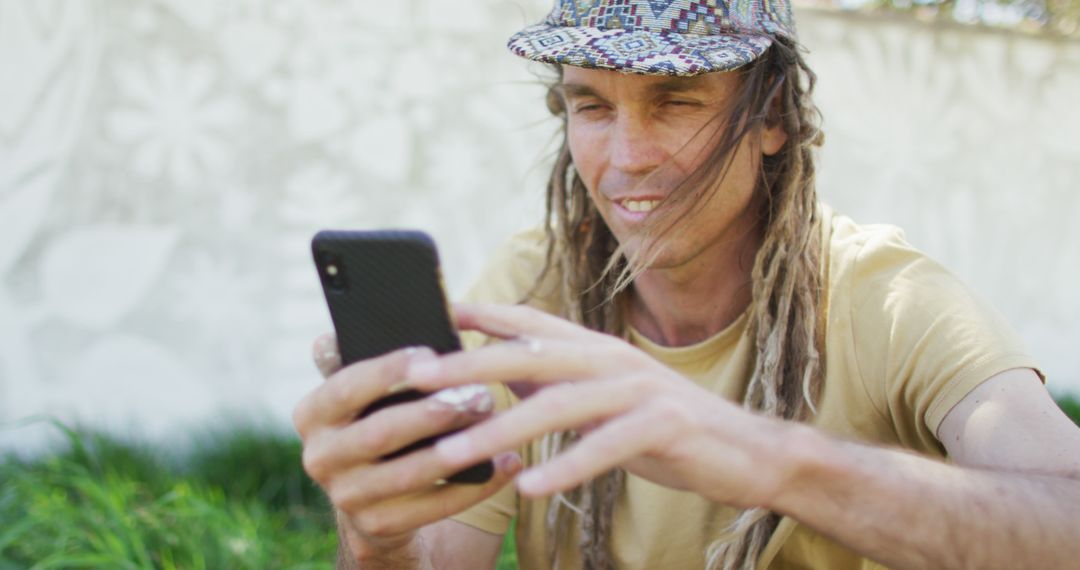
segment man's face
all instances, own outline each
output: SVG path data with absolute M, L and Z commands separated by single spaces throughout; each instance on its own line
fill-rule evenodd
M 561 87 L 567 107 L 568 142 L 576 169 L 608 227 L 631 256 L 645 246 L 639 231 L 650 212 L 671 195 L 678 185 L 704 163 L 716 143 L 717 129 L 721 129 L 741 81 L 735 73 L 713 73 L 686 79 L 619 74 L 615 72 L 566 66 Z M 753 214 L 749 211 L 762 154 L 776 153 L 787 139 L 779 127 L 747 135 L 737 147 L 729 171 L 702 203 L 689 205 L 690 212 L 678 223 L 685 230 L 676 238 L 665 237 L 659 257 L 649 267 L 657 269 L 678 267 L 694 261 L 705 262 L 701 254 L 726 239 L 742 239 L 754 226 Z

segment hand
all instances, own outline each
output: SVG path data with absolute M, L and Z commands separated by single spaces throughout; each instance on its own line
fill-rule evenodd
M 525 306 L 455 305 L 458 327 L 509 340 L 465 353 L 457 353 L 411 364 L 407 377 L 410 385 L 425 391 L 476 382 L 505 382 L 526 399 L 513 409 L 438 443 L 435 451 L 449 470 L 507 450 L 515 449 L 547 433 L 576 429 L 586 433 L 577 444 L 546 464 L 529 469 L 517 479 L 518 491 L 527 496 L 546 496 L 572 488 L 618 465 L 661 485 L 695 492 L 720 503 L 742 508 L 769 505 L 794 476 L 791 459 L 801 452 L 793 438 L 803 427 L 756 415 L 694 384 L 622 340 L 584 328 Z
M 304 398 L 294 411 L 293 422 L 304 443 L 303 461 L 305 470 L 325 491 L 348 525 L 350 547 L 357 556 L 368 557 L 398 550 L 410 544 L 418 528 L 457 513 L 495 493 L 521 468 L 520 458 L 509 452 L 495 458 L 496 472 L 492 480 L 482 485 L 436 484 L 461 468 L 447 466 L 430 447 L 383 462 L 379 458 L 426 437 L 464 427 L 487 417 L 491 409 L 491 394 L 484 391 L 463 405 L 443 401 L 437 394 L 418 401 L 383 408 L 360 420 L 355 419 L 360 410 L 399 387 L 409 364 L 435 360 L 435 354 L 427 348 L 403 350 L 342 368 L 336 340 L 328 334 L 315 342 L 315 362 L 327 381 Z

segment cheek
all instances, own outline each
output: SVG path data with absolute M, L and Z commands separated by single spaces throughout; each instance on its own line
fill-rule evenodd
M 719 141 L 722 132 L 721 127 L 713 126 L 700 127 L 704 123 L 710 119 L 705 118 L 700 121 L 689 124 L 671 136 L 671 141 L 669 145 L 672 150 L 673 161 L 683 173 L 689 173 L 694 172 L 708 161 Z
M 731 180 L 738 195 L 742 196 L 752 194 L 759 175 L 761 160 L 760 147 L 752 143 L 748 136 L 738 145 L 735 158 L 732 163 Z
M 583 181 L 590 190 L 596 187 L 596 179 L 600 174 L 601 167 L 604 162 L 604 147 L 599 137 L 583 128 L 574 128 L 571 123 L 567 129 L 567 143 L 575 169 Z
M 730 162 L 727 170 L 705 202 L 696 206 L 696 210 L 700 215 L 718 217 L 725 219 L 743 210 L 753 199 L 759 173 L 759 153 L 749 141 L 745 139 L 735 148 L 735 155 Z

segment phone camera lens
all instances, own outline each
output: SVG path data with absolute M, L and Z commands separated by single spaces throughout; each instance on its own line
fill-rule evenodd
M 347 289 L 347 285 L 345 277 L 345 272 L 340 260 L 340 256 L 331 251 L 322 250 L 317 255 L 322 276 L 324 281 L 331 290 L 341 292 Z

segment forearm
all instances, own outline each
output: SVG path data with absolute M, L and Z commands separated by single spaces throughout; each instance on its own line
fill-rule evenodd
M 1080 481 L 1060 476 L 961 468 L 904 452 L 838 441 L 818 434 L 802 432 L 809 442 L 797 484 L 779 497 L 773 508 L 868 557 L 895 568 L 1067 567 L 1080 559 L 1080 543 L 1075 536 L 1074 522 L 1080 519 Z
M 432 568 L 420 536 L 415 534 L 412 539 L 390 548 L 377 549 L 364 541 L 350 528 L 348 523 L 342 520 L 342 514 L 338 512 L 337 517 L 339 542 L 337 564 L 337 570 L 427 570 Z

